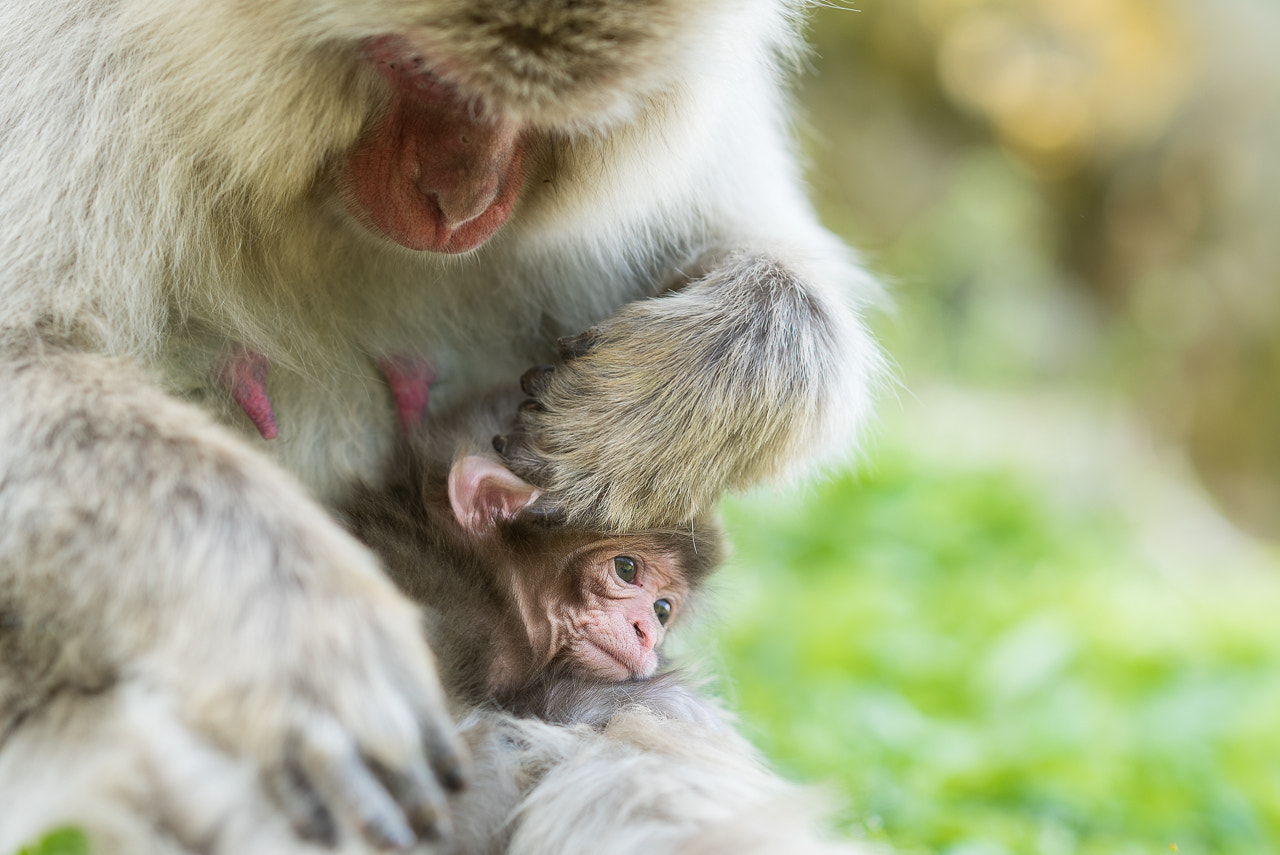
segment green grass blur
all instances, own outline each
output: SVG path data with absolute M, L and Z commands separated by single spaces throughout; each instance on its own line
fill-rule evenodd
M 1035 481 L 1010 468 L 935 470 L 904 448 L 882 450 L 865 476 L 840 478 L 803 497 L 760 496 L 731 503 L 726 514 L 737 552 L 722 578 L 716 629 L 728 695 L 750 734 L 782 771 L 801 780 L 825 783 L 844 800 L 846 831 L 908 851 L 949 855 L 1178 853 L 1253 855 L 1277 851 L 1280 830 L 1280 580 L 1222 566 L 1204 574 L 1159 575 L 1148 563 L 1134 534 L 1107 505 L 1065 505 Z
M 49 831 L 39 840 L 19 850 L 15 855 L 89 855 L 89 846 L 85 835 L 76 828 L 64 827 Z
M 885 421 L 860 470 L 799 495 L 758 494 L 728 503 L 726 517 L 735 548 L 706 631 L 726 697 L 772 762 L 792 778 L 826 784 L 843 806 L 844 831 L 904 852 L 950 855 L 1266 855 L 1280 852 L 1280 562 L 1274 546 L 1249 538 L 1224 519 L 1280 540 L 1280 254 L 1277 162 L 1280 10 L 1272 0 L 898 0 L 827 4 L 813 13 L 814 71 L 801 90 L 814 194 L 826 223 L 860 249 L 889 284 L 897 314 L 877 323 L 905 391 L 880 405 Z M 993 414 L 991 399 L 1015 403 Z

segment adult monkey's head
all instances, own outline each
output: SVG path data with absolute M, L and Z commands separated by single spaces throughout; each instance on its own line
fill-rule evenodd
M 354 149 L 348 154 L 343 171 L 348 208 L 367 227 L 410 249 L 450 253 L 468 252 L 488 240 L 510 217 L 526 178 L 526 150 L 534 134 L 600 128 L 627 119 L 675 83 L 697 46 L 705 12 L 722 0 L 423 0 L 387 3 L 406 22 L 402 30 L 365 39 L 360 60 L 376 69 L 388 89 L 387 107 L 371 120 Z

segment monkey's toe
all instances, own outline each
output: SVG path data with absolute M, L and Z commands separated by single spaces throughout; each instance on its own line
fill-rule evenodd
M 335 721 L 321 720 L 311 727 L 300 728 L 285 746 L 291 761 L 305 778 L 305 789 L 318 795 L 325 807 L 349 821 L 367 842 L 378 849 L 404 851 L 416 845 L 418 838 L 408 822 L 405 810 L 387 786 L 385 773 L 380 776 L 378 764 L 370 762 L 352 738 Z
M 531 397 L 537 397 L 543 393 L 549 385 L 551 376 L 555 373 L 555 366 L 549 365 L 539 365 L 530 369 L 523 374 L 520 381 L 522 391 Z
M 537 486 L 546 486 L 545 462 L 526 437 L 520 434 L 494 436 L 493 447 L 498 452 L 507 468 L 519 477 Z
M 557 343 L 559 355 L 566 362 L 586 355 L 596 348 L 600 340 L 600 333 L 595 327 L 578 334 L 560 338 Z

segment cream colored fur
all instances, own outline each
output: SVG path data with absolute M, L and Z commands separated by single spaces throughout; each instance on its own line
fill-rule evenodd
M 87 348 L 155 365 L 167 389 L 205 405 L 244 430 L 248 424 L 208 379 L 213 361 L 229 341 L 254 346 L 273 360 L 270 388 L 282 435 L 264 448 L 324 498 L 376 470 L 394 440 L 394 417 L 368 354 L 398 349 L 426 349 L 438 366 L 437 404 L 517 376 L 534 361 L 550 361 L 554 336 L 580 332 L 625 304 L 741 248 L 775 255 L 794 268 L 837 324 L 822 364 L 794 363 L 796 373 L 813 377 L 823 406 L 787 406 L 798 429 L 769 447 L 767 470 L 848 450 L 847 436 L 866 414 L 867 388 L 880 363 L 861 325 L 842 304 L 874 296 L 870 283 L 817 224 L 799 190 L 785 132 L 775 50 L 791 47 L 786 7 L 773 0 L 744 2 L 646 3 L 682 20 L 685 37 L 670 47 L 641 43 L 641 98 L 623 78 L 601 88 L 610 108 L 564 118 L 551 111 L 540 171 L 509 224 L 481 249 L 461 258 L 412 253 L 363 233 L 334 200 L 327 171 L 380 103 L 373 74 L 355 67 L 355 38 L 458 14 L 459 2 L 152 0 L 12 0 L 0 7 L 0 84 L 5 115 L 0 161 L 0 318 L 43 320 Z M 611 521 L 633 528 L 650 509 L 616 508 Z M 757 413 L 739 415 L 748 434 Z
M 432 773 L 447 779 L 458 762 L 429 653 L 416 633 L 416 613 L 323 510 L 358 482 L 375 482 L 397 443 L 396 414 L 374 360 L 406 350 L 429 357 L 436 371 L 432 412 L 494 386 L 510 387 L 528 365 L 555 360 L 556 338 L 598 327 L 598 348 L 560 365 L 511 439 L 512 457 L 575 518 L 621 529 L 686 521 L 728 490 L 845 453 L 866 412 L 881 361 L 858 313 L 877 292 L 808 208 L 790 150 L 780 78 L 796 49 L 793 5 L 783 0 L 8 0 L 0 9 L 0 813 L 21 796 L 57 806 L 55 778 L 41 771 L 27 793 L 27 762 L 65 763 L 77 795 L 47 817 L 117 799 L 124 828 L 192 827 L 194 836 L 150 840 L 156 851 L 277 852 L 297 846 L 255 787 L 302 763 L 336 806 L 344 842 L 357 830 L 394 838 L 444 810 Z M 504 112 L 529 128 L 528 183 L 510 222 L 475 252 L 449 257 L 410 252 L 366 232 L 347 212 L 333 182 L 344 154 L 388 101 L 379 76 L 359 59 L 363 38 L 412 32 L 476 95 L 476 111 Z M 280 437 L 264 442 L 215 379 L 220 359 L 239 347 L 265 353 Z M 369 780 L 377 766 L 421 783 L 396 805 Z M 31 829 L 36 811 L 0 818 L 0 850 Z
M 663 718 L 638 707 L 620 710 L 601 731 L 585 725 L 564 727 L 494 712 L 474 712 L 461 720 L 460 729 L 474 756 L 474 784 L 454 801 L 452 836 L 431 849 L 439 855 L 567 855 L 678 853 L 682 855 L 868 855 L 875 850 L 833 840 L 821 827 L 822 800 L 778 779 L 762 764 L 755 751 L 727 727 Z M 270 809 L 251 765 L 233 761 L 181 727 L 163 698 L 141 687 L 131 686 L 89 696 L 61 696 L 41 710 L 0 755 L 0 781 L 21 775 L 25 786 L 0 789 L 5 810 L 0 811 L 0 851 L 7 852 L 59 821 L 75 821 L 90 834 L 98 852 L 137 855 L 194 855 L 205 852 L 268 853 L 275 855 L 352 855 L 363 850 L 348 838 L 332 850 L 299 841 Z M 175 793 L 198 796 L 195 801 L 174 798 Z

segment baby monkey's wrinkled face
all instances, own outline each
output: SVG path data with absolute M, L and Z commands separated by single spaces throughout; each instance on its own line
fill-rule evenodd
M 658 665 L 657 652 L 673 619 L 680 611 L 689 593 L 686 571 L 678 554 L 661 542 L 661 536 L 646 532 L 599 542 L 568 556 L 569 573 L 578 580 L 579 601 L 548 609 L 550 622 L 559 626 L 560 648 L 555 654 L 580 676 L 616 680 L 652 676 Z
M 616 681 L 652 676 L 659 665 L 658 651 L 672 622 L 684 611 L 702 578 L 718 563 L 721 551 L 717 528 L 701 522 L 687 529 L 656 529 L 616 534 L 586 531 L 525 513 L 538 499 L 539 491 L 490 458 L 468 457 L 455 462 L 450 475 L 450 499 L 456 519 L 479 542 L 513 602 L 529 663 L 521 667 L 510 652 L 504 652 L 493 673 L 498 682 L 519 682 L 530 675 L 518 673 L 557 665 L 580 677 Z

